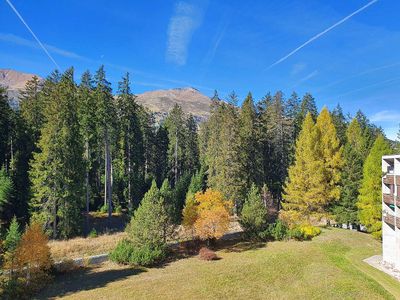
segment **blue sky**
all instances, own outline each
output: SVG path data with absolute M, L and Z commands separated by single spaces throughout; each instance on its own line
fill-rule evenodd
M 157 1 L 91 1 L 85 0 L 35 1 L 7 0 L 11 2 L 60 68 L 64 70 L 70 66 L 74 66 L 78 77 L 86 68 L 94 72 L 101 63 L 106 66 L 107 74 L 114 87 L 124 72 L 130 71 L 133 81 L 133 90 L 137 93 L 154 89 L 192 86 L 211 96 L 215 88 L 223 98 L 234 89 L 242 100 L 250 90 L 257 100 L 269 91 L 282 90 L 288 97 L 294 89 L 300 94 L 312 92 L 320 109 L 325 105 L 332 109 L 339 102 L 344 110 L 353 114 L 359 109 L 363 110 L 374 123 L 383 127 L 390 138 L 395 138 L 400 124 L 400 25 L 398 14 L 400 10 L 400 0 L 328 0 L 224 1 L 220 0 L 178 1 L 161 0 Z M 0 68 L 9 68 L 46 76 L 55 68 L 55 64 L 44 51 L 5 0 L 0 0 Z

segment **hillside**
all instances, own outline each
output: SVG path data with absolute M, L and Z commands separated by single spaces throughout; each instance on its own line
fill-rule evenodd
M 178 88 L 166 90 L 160 90 L 150 91 L 137 95 L 137 102 L 148 108 L 155 113 L 157 120 L 163 119 L 174 105 L 175 104 L 179 104 L 182 108 L 184 112 L 192 114 L 198 122 L 205 120 L 209 115 L 210 98 L 204 95 L 194 88 L 188 87 L 186 88 Z M 24 88 L 26 82 L 34 76 L 33 74 L 24 73 L 8 69 L 0 69 L 0 86 L 6 87 L 13 106 L 18 105 L 18 97 L 20 90 Z
M 34 74 L 24 73 L 9 69 L 0 69 L 0 86 L 6 87 L 8 96 L 10 100 L 12 106 L 18 106 L 18 98 L 20 90 L 23 89 L 27 81 L 31 80 Z
M 56 277 L 54 283 L 44 290 L 37 298 L 42 299 L 64 298 L 69 299 L 224 299 L 392 299 L 400 299 L 400 285 L 396 280 L 363 262 L 366 258 L 381 252 L 381 244 L 369 235 L 357 232 L 330 228 L 323 231 L 322 235 L 308 242 L 289 241 L 271 242 L 265 245 L 261 244 L 238 243 L 233 245 L 220 243 L 217 251 L 220 260 L 209 262 L 200 260 L 196 257 L 190 257 L 169 262 L 161 267 L 147 268 L 137 268 L 106 263 L 98 267 L 88 268 Z

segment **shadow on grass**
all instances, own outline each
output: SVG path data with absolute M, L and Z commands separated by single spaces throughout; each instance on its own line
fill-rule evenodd
M 76 293 L 82 291 L 86 291 L 103 287 L 110 283 L 125 279 L 130 276 L 139 274 L 147 270 L 140 268 L 125 268 L 100 271 L 96 271 L 96 268 L 84 268 L 56 276 L 53 283 L 43 290 L 35 299 L 51 299 Z

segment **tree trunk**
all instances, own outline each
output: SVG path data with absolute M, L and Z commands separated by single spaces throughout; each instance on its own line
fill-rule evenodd
M 178 148 L 178 139 L 177 128 L 176 130 L 176 134 L 175 149 L 174 154 L 175 158 L 174 175 L 174 185 L 176 186 L 178 179 Z
M 87 140 L 86 143 L 86 155 L 88 166 L 87 164 L 86 171 L 86 176 L 85 180 L 86 190 L 86 236 L 89 232 L 89 205 L 90 201 L 89 188 L 89 145 Z

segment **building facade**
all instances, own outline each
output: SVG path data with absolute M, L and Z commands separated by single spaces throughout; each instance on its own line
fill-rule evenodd
M 400 271 L 400 155 L 389 155 L 382 157 L 382 170 L 383 174 L 382 181 L 382 233 L 383 255 L 383 261 L 389 264 Z

